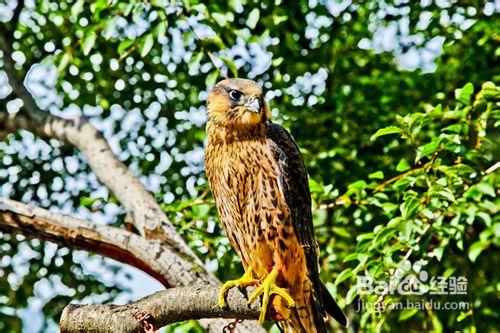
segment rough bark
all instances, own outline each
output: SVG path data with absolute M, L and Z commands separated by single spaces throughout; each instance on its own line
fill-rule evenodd
M 156 293 L 129 304 L 120 306 L 112 305 L 68 305 L 63 311 L 60 322 L 60 332 L 139 332 L 143 330 L 142 323 L 135 318 L 138 313 L 146 311 L 150 316 L 148 321 L 155 329 L 173 323 L 190 319 L 221 318 L 257 319 L 260 311 L 260 306 L 259 302 L 249 305 L 247 301 L 247 297 L 255 287 L 249 287 L 242 292 L 236 288 L 232 288 L 227 294 L 228 309 L 221 309 L 217 303 L 217 299 L 219 288 L 215 286 L 208 286 L 205 285 L 170 289 Z M 236 326 L 237 330 L 241 327 L 241 323 Z
M 29 238 L 36 238 L 51 241 L 60 245 L 92 252 L 138 268 L 154 277 L 166 287 L 170 286 L 169 281 L 170 275 L 168 258 L 176 254 L 168 254 L 171 250 L 165 247 L 157 240 L 148 240 L 138 235 L 122 229 L 105 225 L 96 224 L 92 222 L 53 212 L 37 207 L 32 207 L 16 201 L 0 197 L 0 231 L 21 234 Z
M 187 286 L 196 283 L 220 285 L 219 281 L 211 274 L 205 270 L 203 263 L 197 258 L 178 233 L 154 198 L 135 175 L 115 156 L 107 143 L 93 125 L 82 117 L 77 119 L 69 120 L 56 117 L 40 109 L 31 95 L 19 78 L 12 59 L 12 50 L 7 36 L 0 34 L 0 49 L 3 54 L 3 66 L 14 94 L 23 101 L 23 111 L 13 115 L 4 113 L 0 118 L 0 133 L 22 129 L 32 132 L 42 138 L 53 138 L 78 148 L 85 156 L 90 167 L 96 176 L 114 195 L 124 207 L 130 220 L 145 239 L 159 242 L 162 247 L 162 251 L 156 251 L 157 256 L 156 260 L 159 266 L 163 267 L 158 274 L 165 275 L 163 283 L 173 286 Z M 213 332 L 219 332 L 228 322 L 223 320 L 200 320 L 202 326 Z M 255 322 L 249 322 L 239 326 L 250 332 L 259 332 L 263 331 L 262 327 Z
M 52 241 L 61 245 L 94 252 L 136 267 L 155 277 L 164 284 L 168 286 L 168 267 L 162 267 L 157 258 L 166 250 L 157 240 L 146 240 L 141 236 L 119 228 L 96 224 L 88 221 L 30 206 L 10 199 L 0 198 L 0 231 L 21 234 L 29 237 Z M 171 323 L 192 319 L 223 318 L 257 319 L 260 307 L 258 302 L 250 306 L 245 297 L 237 289 L 231 290 L 227 297 L 229 308 L 224 310 L 217 306 L 218 286 L 197 285 L 193 287 L 175 288 L 153 294 L 130 304 L 121 306 L 107 305 L 68 305 L 63 312 L 60 324 L 60 330 L 70 332 L 92 331 L 101 332 L 137 332 L 142 326 L 134 319 L 134 315 L 140 311 L 148 311 L 151 315 L 151 321 L 157 329 Z
M 14 92 L 24 103 L 23 107 L 26 112 L 12 115 L 4 114 L 0 119 L 0 127 L 9 130 L 25 129 L 34 133 L 43 138 L 53 138 L 74 146 L 80 149 L 87 159 L 89 165 L 96 176 L 116 197 L 126 210 L 130 220 L 141 234 L 147 239 L 156 239 L 166 246 L 171 248 L 178 258 L 170 258 L 177 264 L 170 268 L 172 271 L 170 284 L 177 286 L 187 285 L 196 280 L 201 280 L 205 283 L 218 283 L 214 276 L 205 271 L 203 264 L 194 254 L 178 233 L 154 198 L 135 175 L 120 161 L 116 157 L 107 143 L 93 125 L 83 118 L 68 120 L 59 118 L 39 109 L 30 93 L 18 79 L 11 56 L 12 51 L 5 38 L 0 33 L 0 48 L 3 52 L 4 68 Z
M 94 126 L 83 117 L 69 120 L 54 116 L 40 109 L 31 95 L 17 75 L 12 58 L 12 50 L 7 39 L 0 33 L 0 48 L 3 53 L 4 69 L 15 94 L 23 101 L 23 107 L 26 112 L 10 115 L 4 114 L 2 118 L 5 128 L 13 130 L 22 129 L 30 131 L 43 138 L 53 138 L 76 147 L 84 154 L 90 167 L 96 176 L 117 198 L 127 211 L 132 222 L 142 235 L 150 239 L 159 239 L 169 243 L 196 259 L 193 253 L 177 232 L 153 197 L 135 175 L 115 156 L 107 143 Z

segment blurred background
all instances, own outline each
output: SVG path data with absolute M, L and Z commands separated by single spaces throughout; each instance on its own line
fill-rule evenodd
M 224 280 L 242 275 L 241 265 L 220 227 L 204 174 L 205 102 L 209 89 L 224 76 L 250 78 L 262 84 L 274 121 L 289 129 L 300 147 L 309 171 L 317 239 L 320 244 L 322 279 L 350 316 L 353 330 L 497 331 L 499 327 L 498 304 L 498 248 L 500 232 L 495 164 L 498 159 L 498 105 L 500 1 L 319 1 L 148 1 L 25 1 L 20 12 L 16 10 L 19 1 L 0 1 L 0 34 L 12 33 L 13 56 L 19 76 L 42 109 L 64 118 L 84 116 L 103 133 L 114 153 L 136 173 L 161 204 L 182 235 L 211 271 Z M 159 283 L 136 269 L 91 254 L 0 232 L 0 332 L 55 332 L 61 311 L 70 301 L 122 304 L 163 288 Z M 45 141 L 24 130 L 4 136 L 0 142 L 0 195 L 101 223 L 123 226 L 125 212 L 114 197 L 96 180 L 81 153 L 54 140 Z M 396 310 L 355 312 L 357 303 L 379 297 L 357 295 L 356 275 L 368 273 L 385 281 L 404 258 L 419 263 L 433 276 L 467 276 L 469 294 L 452 299 L 471 303 L 469 311 Z M 0 113 L 16 113 L 23 104 L 12 90 L 0 61 Z M 167 332 L 202 331 L 195 321 L 168 326 Z M 386 300 L 400 300 L 401 295 L 386 295 Z

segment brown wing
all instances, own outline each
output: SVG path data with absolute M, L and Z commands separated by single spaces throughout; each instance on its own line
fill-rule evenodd
M 311 280 L 318 279 L 318 269 L 317 246 L 314 234 L 312 220 L 310 188 L 309 190 L 307 171 L 299 150 L 295 142 L 291 136 L 284 128 L 277 124 L 269 123 L 266 128 L 266 135 L 268 144 L 280 169 L 279 182 L 280 189 L 291 212 L 294 231 L 298 238 L 300 243 L 304 249 L 307 261 L 307 267 Z
M 313 291 L 311 302 L 315 309 L 315 319 L 317 327 L 324 327 L 323 318 L 325 310 L 344 326 L 348 326 L 348 321 L 343 312 L 337 304 L 319 278 L 318 255 L 318 249 L 314 234 L 311 209 L 311 199 L 308 181 L 307 171 L 298 147 L 292 137 L 284 128 L 277 124 L 269 123 L 266 126 L 266 135 L 268 144 L 280 169 L 279 184 L 282 193 L 291 212 L 294 231 L 305 252 L 308 276 L 313 286 Z
M 269 123 L 266 127 L 266 135 L 268 144 L 280 169 L 279 182 L 280 189 L 291 212 L 293 229 L 305 253 L 308 276 L 313 285 L 315 291 L 320 291 L 320 284 L 318 266 L 318 260 L 317 243 L 315 239 L 312 221 L 310 188 L 309 190 L 307 171 L 299 150 L 295 142 L 291 136 L 284 128 L 277 124 Z M 321 296 L 316 297 L 321 317 L 323 316 L 323 312 L 321 304 Z

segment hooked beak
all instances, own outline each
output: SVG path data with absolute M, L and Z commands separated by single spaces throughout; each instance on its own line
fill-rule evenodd
M 256 113 L 260 113 L 260 108 L 261 108 L 259 99 L 254 97 L 251 97 L 245 102 L 244 106 L 249 110 L 252 112 Z

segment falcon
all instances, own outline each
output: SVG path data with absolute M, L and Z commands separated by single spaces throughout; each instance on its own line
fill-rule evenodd
M 271 122 L 269 106 L 264 102 L 262 89 L 255 81 L 244 79 L 225 79 L 214 86 L 207 99 L 207 147 L 205 155 L 206 172 L 222 224 L 232 245 L 241 259 L 245 272 L 240 279 L 228 281 L 221 288 L 218 302 L 221 307 L 227 307 L 225 296 L 229 288 L 253 285 L 259 286 L 248 299 L 250 304 L 262 295 L 262 307 L 259 320 L 263 324 L 267 314 L 276 322 L 282 322 L 285 332 L 326 332 L 325 316 L 329 312 L 342 326 L 347 326 L 347 319 L 319 278 L 318 249 L 313 230 L 310 193 L 306 169 L 298 147 L 289 133 L 281 126 Z

